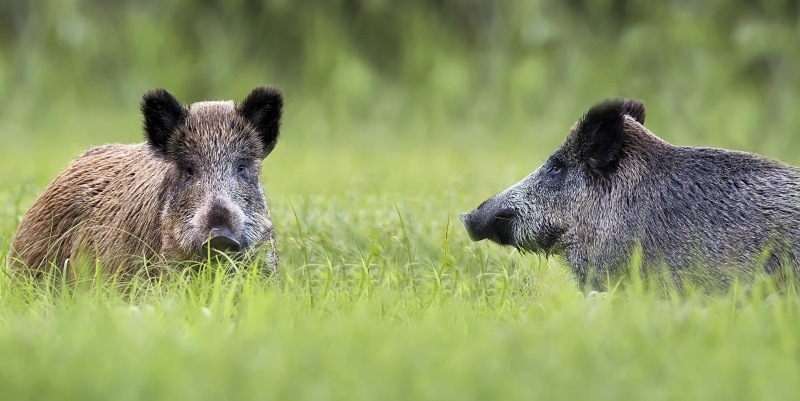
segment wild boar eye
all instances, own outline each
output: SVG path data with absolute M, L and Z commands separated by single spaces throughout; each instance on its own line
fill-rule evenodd
M 243 173 L 247 170 L 247 166 L 244 164 L 239 164 L 238 167 L 238 171 L 239 173 Z
M 563 170 L 563 168 L 559 165 L 553 165 L 549 168 L 548 173 L 548 174 L 552 176 L 556 176 L 560 174 Z
M 190 177 L 194 176 L 194 172 L 193 168 L 189 167 L 186 167 L 185 170 L 186 175 Z

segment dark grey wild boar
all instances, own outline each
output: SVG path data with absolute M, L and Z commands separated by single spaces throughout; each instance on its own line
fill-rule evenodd
M 78 158 L 48 186 L 24 217 L 13 240 L 8 264 L 15 269 L 28 269 L 37 272 L 54 267 L 61 268 L 79 256 L 100 262 L 105 270 L 131 274 L 141 269 L 146 260 L 158 266 L 168 262 L 203 259 L 209 252 L 222 251 L 237 257 L 264 256 L 265 269 L 270 271 L 278 267 L 274 231 L 260 179 L 262 161 L 274 148 L 278 140 L 283 101 L 282 93 L 276 88 L 260 87 L 255 89 L 239 104 L 229 101 L 200 102 L 185 106 L 163 88 L 147 92 L 141 102 L 146 142 L 133 145 L 109 145 L 91 149 Z
M 481 204 L 476 210 L 461 216 L 471 238 L 476 241 L 486 239 L 523 250 L 564 256 L 582 288 L 603 289 L 608 277 L 624 271 L 634 252 L 641 257 L 643 271 L 674 279 L 679 286 L 687 278 L 726 286 L 733 278 L 750 276 L 758 271 L 792 273 L 796 275 L 800 250 L 800 170 L 753 154 L 722 149 L 676 146 L 663 141 L 644 127 L 645 111 L 643 103 L 632 99 L 613 99 L 593 106 L 571 129 L 565 141 L 544 164 L 523 180 Z

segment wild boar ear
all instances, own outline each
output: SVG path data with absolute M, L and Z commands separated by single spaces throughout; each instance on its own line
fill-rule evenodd
M 178 101 L 174 96 L 164 89 L 159 88 L 146 92 L 143 96 L 141 103 L 141 110 L 144 120 L 144 130 L 149 144 L 155 149 L 162 154 L 166 154 L 166 148 L 170 137 L 178 127 L 184 121 L 188 114 L 187 108 Z
M 278 139 L 283 106 L 283 95 L 279 88 L 271 87 L 257 87 L 251 91 L 249 95 L 237 106 L 237 111 L 241 117 L 245 119 L 259 134 L 264 146 L 264 152 L 262 157 L 266 157 L 275 147 Z
M 628 115 L 635 119 L 639 124 L 644 124 L 646 115 L 644 102 L 638 99 L 621 99 L 619 100 L 621 103 L 620 108 L 623 115 Z
M 578 160 L 587 164 L 592 170 L 604 170 L 616 163 L 621 155 L 625 135 L 624 116 L 628 115 L 641 124 L 643 124 L 645 117 L 644 103 L 635 99 L 612 99 L 593 105 L 580 120 L 574 132 L 572 147 Z

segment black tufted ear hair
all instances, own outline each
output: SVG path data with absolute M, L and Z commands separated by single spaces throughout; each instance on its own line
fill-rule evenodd
M 620 103 L 620 112 L 624 115 L 628 115 L 632 117 L 640 124 L 644 124 L 646 115 L 644 103 L 638 99 L 632 99 L 628 98 L 626 99 L 617 99 Z
M 264 147 L 264 158 L 275 148 L 278 139 L 283 106 L 283 96 L 280 89 L 273 87 L 257 87 L 251 91 L 249 95 L 237 106 L 237 111 L 259 134 L 262 140 Z
M 632 99 L 610 99 L 592 106 L 580 120 L 575 130 L 575 134 L 571 148 L 575 154 L 576 159 L 588 165 L 591 169 L 602 170 L 614 164 L 621 155 L 624 135 L 624 116 L 629 115 L 642 125 L 646 116 L 644 105 L 640 100 Z
M 183 105 L 171 94 L 165 89 L 160 88 L 146 92 L 143 96 L 141 103 L 141 110 L 144 120 L 144 129 L 148 143 L 162 155 L 166 154 L 166 148 L 170 137 L 175 131 L 178 126 L 183 123 L 188 114 L 188 109 Z

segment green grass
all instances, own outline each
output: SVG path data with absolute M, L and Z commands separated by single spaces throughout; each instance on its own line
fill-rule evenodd
M 683 298 L 672 297 L 634 280 L 603 294 L 581 294 L 561 262 L 469 240 L 456 216 L 492 193 L 492 186 L 512 182 L 513 172 L 480 175 L 474 182 L 466 176 L 477 171 L 466 159 L 439 149 L 442 160 L 432 160 L 426 152 L 396 154 L 393 150 L 380 153 L 384 164 L 426 162 L 449 173 L 375 165 L 378 154 L 359 162 L 337 156 L 317 159 L 338 166 L 317 192 L 293 181 L 308 180 L 307 186 L 318 185 L 305 171 L 270 161 L 266 179 L 282 257 L 281 273 L 271 281 L 247 271 L 228 276 L 213 268 L 195 276 L 174 275 L 154 283 L 139 283 L 126 287 L 88 277 L 78 284 L 63 285 L 0 277 L 0 387 L 6 399 L 373 399 L 792 399 L 800 388 L 796 378 L 800 371 L 800 299 L 792 290 L 775 295 L 767 286 L 712 296 L 693 293 Z M 14 226 L 6 221 L 36 197 L 33 190 L 20 198 L 7 189 L 1 198 L 5 234 Z M 520 166 L 493 149 L 481 161 Z M 365 175 L 345 177 L 351 166 Z M 397 190 L 409 184 L 407 194 Z
M 432 226 L 409 228 L 405 239 L 394 214 L 344 212 L 352 227 L 326 233 L 331 227 L 325 216 L 336 214 L 319 202 L 320 212 L 299 211 L 300 215 L 319 214 L 321 225 L 282 231 L 282 246 L 288 257 L 278 278 L 270 281 L 246 271 L 230 276 L 211 269 L 196 277 L 172 277 L 119 292 L 109 283 L 97 284 L 91 279 L 73 286 L 51 286 L 5 278 L 0 281 L 2 324 L 0 331 L 1 385 L 8 399 L 400 399 L 792 399 L 797 390 L 800 303 L 794 293 L 768 296 L 758 293 L 676 299 L 658 297 L 635 282 L 624 291 L 584 296 L 572 286 L 559 265 L 466 242 L 458 236 L 430 235 L 424 232 Z M 394 226 L 381 235 L 368 235 L 375 220 Z M 368 201 L 363 207 L 376 209 L 376 204 Z
M 343 118 L 333 129 L 340 137 L 361 139 L 309 139 L 324 129 L 311 119 L 289 112 L 279 147 L 265 163 L 264 181 L 279 240 L 282 269 L 274 281 L 243 273 L 224 277 L 216 269 L 194 278 L 178 276 L 124 290 L 111 283 L 95 283 L 92 276 L 78 286 L 46 285 L 0 276 L 0 359 L 0 386 L 6 399 L 346 399 L 527 399 L 792 399 L 800 388 L 800 299 L 792 290 L 776 294 L 768 286 L 716 295 L 695 293 L 681 299 L 633 281 L 603 294 L 581 294 L 562 261 L 469 240 L 457 216 L 521 178 L 544 160 L 582 110 L 539 115 L 540 125 L 513 120 L 498 128 L 508 135 L 496 138 L 485 121 L 466 139 L 457 137 L 461 122 L 443 121 L 443 131 L 454 139 L 409 140 L 390 136 L 370 142 L 371 129 L 391 133 L 401 123 Z M 79 119 L 68 115 L 50 122 L 27 121 L 35 130 L 28 143 L 14 140 L 0 165 L 0 235 L 6 245 L 20 217 L 42 189 L 81 150 L 96 143 L 139 141 L 136 109 L 96 116 L 83 131 Z M 745 124 L 703 140 L 680 140 L 717 116 L 683 120 L 670 130 L 667 112 L 650 107 L 653 131 L 682 144 L 714 143 L 737 148 L 737 142 L 760 144 Z M 781 149 L 771 155 L 789 154 L 791 149 Z
M 265 163 L 264 181 L 278 237 L 282 269 L 274 281 L 243 273 L 227 277 L 213 269 L 197 277 L 169 277 L 158 283 L 138 283 L 132 291 L 88 278 L 78 286 L 46 285 L 0 276 L 0 376 L 3 399 L 307 399 L 311 400 L 502 399 L 655 399 L 793 399 L 800 389 L 800 299 L 792 289 L 776 294 L 767 286 L 715 295 L 692 293 L 680 299 L 632 280 L 603 294 L 581 294 L 563 262 L 469 240 L 457 216 L 520 179 L 544 160 L 582 110 L 567 110 L 539 116 L 540 125 L 514 120 L 497 128 L 509 134 L 497 139 L 486 121 L 465 139 L 456 137 L 463 123 L 445 120 L 442 130 L 454 139 L 410 140 L 388 136 L 371 142 L 372 130 L 393 133 L 400 122 L 344 118 L 334 126 L 335 137 L 314 141 L 312 136 L 325 130 L 315 120 L 289 112 L 280 145 Z M 16 140 L 0 162 L 0 236 L 6 248 L 18 220 L 49 180 L 83 149 L 96 143 L 139 141 L 136 108 L 122 112 L 96 115 L 83 131 L 79 119 L 68 115 L 50 122 L 26 121 L 34 130 L 27 142 Z M 684 140 L 718 115 L 682 119 L 670 130 L 667 112 L 650 107 L 653 130 L 674 142 L 746 148 L 736 141 L 765 148 L 746 124 L 699 140 Z M 790 155 L 791 149 L 781 148 L 767 155 Z M 787 126 L 775 137 L 789 136 Z M 755 108 L 742 109 L 760 117 Z

